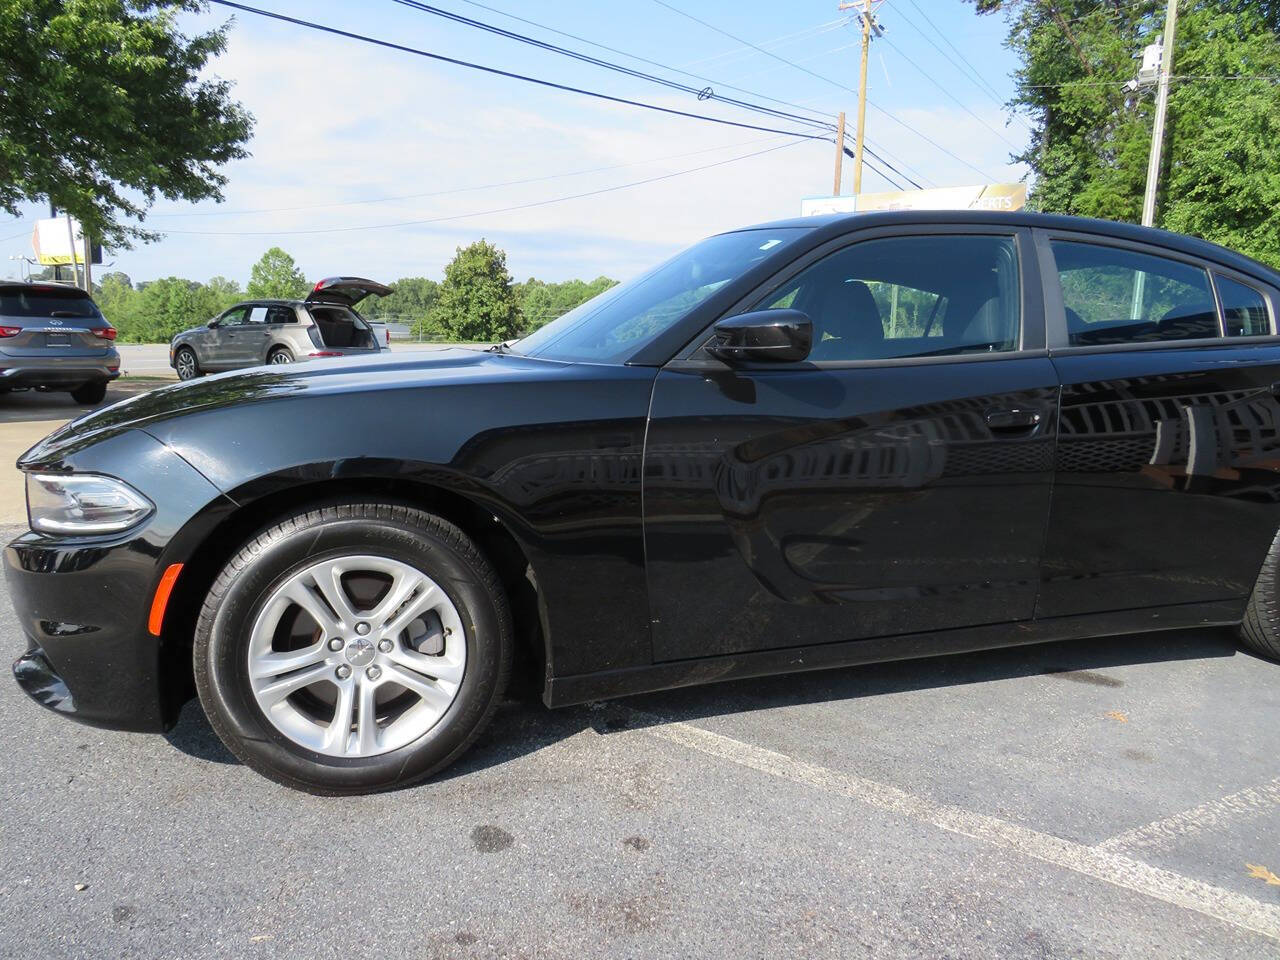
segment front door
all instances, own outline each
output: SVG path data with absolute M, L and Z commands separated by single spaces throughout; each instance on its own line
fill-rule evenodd
M 816 254 L 740 309 L 796 308 L 813 319 L 815 344 L 808 362 L 728 366 L 698 349 L 667 365 L 656 379 L 645 456 L 644 511 L 655 660 L 664 661 L 1023 620 L 1032 617 L 1052 478 L 1058 388 L 1054 369 L 1043 348 L 1043 301 L 1028 235 L 1012 230 L 948 232 L 944 227 L 927 234 L 878 236 Z
M 1053 360 L 1063 384 L 1057 469 L 1036 618 L 1247 598 L 1280 522 L 1280 351 L 1273 337 L 1273 292 L 1254 278 L 1171 251 L 1076 234 L 1044 235 L 1042 268 L 1049 286 Z

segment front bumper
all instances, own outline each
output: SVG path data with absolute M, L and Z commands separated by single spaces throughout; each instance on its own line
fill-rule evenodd
M 153 594 L 167 565 L 186 560 L 206 518 L 212 523 L 229 502 L 191 465 L 144 432 L 132 430 L 96 444 L 57 466 L 118 476 L 144 492 L 156 505 L 156 513 L 140 527 L 116 538 L 68 539 L 27 531 L 5 547 L 2 564 L 27 648 L 12 667 L 19 686 L 38 703 L 61 714 L 90 725 L 137 731 L 160 731 L 171 725 L 189 693 L 189 647 L 149 633 L 148 620 Z M 171 605 L 165 623 L 175 615 Z

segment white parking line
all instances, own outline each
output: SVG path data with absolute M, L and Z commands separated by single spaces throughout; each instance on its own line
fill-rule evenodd
M 779 778 L 822 790 L 838 793 L 886 811 L 913 818 L 951 832 L 967 836 L 1172 904 L 1280 941 L 1280 908 L 1131 858 L 1100 847 L 1092 847 L 1046 834 L 998 818 L 931 801 L 885 784 L 822 767 L 694 726 L 631 710 L 644 733 Z
M 1262 785 L 1249 788 L 1197 806 L 1170 817 L 1135 828 L 1112 837 L 1099 844 L 1099 849 L 1116 850 L 1139 848 L 1166 849 L 1173 843 L 1213 828 L 1229 820 L 1259 815 L 1280 804 L 1280 777 Z

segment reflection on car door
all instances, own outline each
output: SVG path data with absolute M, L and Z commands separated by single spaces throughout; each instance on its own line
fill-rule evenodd
M 893 635 L 1026 619 L 1032 617 L 1052 476 L 1058 382 L 1043 346 L 1043 304 L 1029 232 L 941 228 L 926 234 L 863 239 L 820 255 L 740 309 L 791 307 L 808 313 L 815 325 L 812 359 L 798 364 L 745 364 L 732 369 L 696 349 L 667 365 L 655 381 L 645 459 L 644 510 L 655 658 L 660 661 Z
M 1272 337 L 1275 295 L 1263 282 L 1166 250 L 1071 233 L 1039 233 L 1053 361 L 1063 383 L 1056 473 L 1037 618 L 1247 597 L 1280 521 L 1280 405 L 1280 347 Z

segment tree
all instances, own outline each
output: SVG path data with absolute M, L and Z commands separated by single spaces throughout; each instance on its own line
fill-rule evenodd
M 557 283 L 549 283 L 532 278 L 517 286 L 516 291 L 524 319 L 525 332 L 531 332 L 557 318 L 615 285 L 617 281 L 601 276 L 590 282 L 574 279 Z
M 1164 5 L 1104 0 L 975 0 L 979 13 L 1005 10 L 1009 26 L 1008 45 L 1022 58 L 1013 105 L 1033 117 L 1034 131 L 1027 151 L 1013 159 L 1029 164 L 1034 176 L 1029 205 L 1041 210 L 1139 222 L 1154 113 L 1154 91 L 1128 92 L 1123 85 L 1137 73 L 1133 54 L 1158 37 L 1164 27 Z M 1280 267 L 1280 86 L 1269 79 L 1280 73 L 1280 2 L 1267 0 L 1181 0 L 1156 225 L 1204 237 Z
M 256 299 L 278 298 L 283 299 L 301 299 L 308 291 L 308 282 L 292 257 L 279 247 L 271 247 L 252 267 L 247 291 L 248 297 Z
M 130 304 L 131 309 L 128 315 L 107 318 L 118 328 L 120 339 L 130 342 L 167 342 L 178 332 L 207 321 L 212 314 L 208 312 L 208 303 L 201 293 L 204 288 L 199 283 L 176 277 L 167 277 L 150 282 L 135 295 Z
M 455 258 L 446 266 L 444 280 L 440 285 L 432 318 L 447 337 L 461 341 L 500 341 L 513 338 L 520 330 L 522 318 L 512 285 L 512 279 L 507 269 L 505 253 L 483 239 L 463 248 L 457 248 Z
M 227 26 L 188 38 L 177 31 L 177 15 L 205 8 L 198 0 L 7 0 L 0 15 L 0 47 L 5 53 L 0 79 L 0 207 L 16 216 L 19 203 L 46 199 L 79 219 L 88 234 L 109 246 L 128 247 L 134 239 L 151 240 L 158 236 L 124 221 L 142 217 L 158 196 L 176 200 L 221 199 L 226 178 L 217 168 L 231 160 L 247 156 L 244 146 L 251 134 L 252 118 L 230 98 L 228 82 L 200 77 L 210 60 L 225 49 Z

